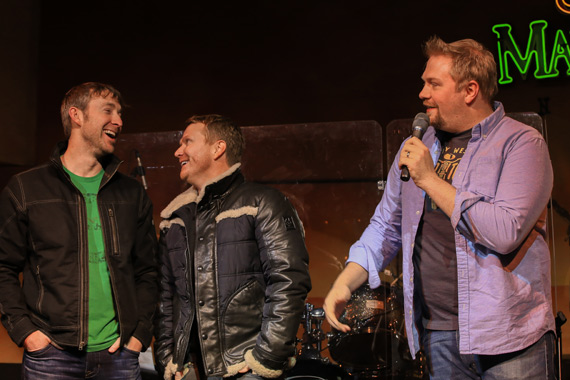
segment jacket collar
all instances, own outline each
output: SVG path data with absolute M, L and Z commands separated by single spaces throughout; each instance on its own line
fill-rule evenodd
M 118 157 L 112 154 L 110 154 L 103 157 L 99 160 L 105 172 L 103 177 L 101 181 L 101 187 L 106 184 L 117 171 L 119 166 L 122 162 Z M 64 154 L 67 149 L 68 145 L 68 140 L 65 141 L 62 141 L 57 144 L 52 153 L 50 161 L 67 176 L 68 176 L 63 168 L 63 164 L 60 157 Z
M 213 199 L 222 195 L 228 190 L 235 181 L 240 177 L 243 182 L 243 177 L 240 170 L 241 163 L 236 163 L 226 171 L 218 176 L 211 179 L 202 189 L 199 193 L 197 191 L 195 187 L 191 187 L 173 199 L 169 204 L 160 214 L 161 218 L 166 219 L 170 219 L 176 211 L 187 204 L 194 202 L 198 204 L 206 202 L 207 203 Z

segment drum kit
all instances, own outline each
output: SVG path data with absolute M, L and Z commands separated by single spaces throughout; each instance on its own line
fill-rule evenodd
M 302 338 L 298 340 L 297 363 L 286 375 L 285 380 L 313 379 L 318 380 L 354 380 L 369 379 L 392 380 L 410 380 L 427 379 L 426 362 L 420 351 L 413 360 L 409 350 L 404 324 L 404 319 L 402 289 L 396 286 L 396 280 L 392 284 L 383 285 L 376 289 L 372 289 L 366 284 L 355 291 L 348 302 L 344 311 L 338 321 L 350 326 L 351 330 L 346 333 L 335 330 L 325 334 L 322 329 L 322 324 L 325 318 L 325 310 L 306 303 L 302 321 L 304 331 Z M 333 362 L 327 357 L 323 357 L 322 352 L 328 349 Z M 329 343 L 323 349 L 323 343 L 326 339 Z

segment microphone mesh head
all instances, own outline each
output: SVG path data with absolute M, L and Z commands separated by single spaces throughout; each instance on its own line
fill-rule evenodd
M 422 138 L 428 127 L 430 122 L 429 117 L 427 114 L 423 113 L 418 113 L 415 117 L 415 118 L 412 125 L 412 136 L 414 136 L 420 139 Z
M 430 121 L 429 116 L 425 113 L 420 112 L 415 116 L 413 124 L 413 128 L 417 126 L 422 128 L 423 129 L 427 129 L 428 125 L 429 127 Z

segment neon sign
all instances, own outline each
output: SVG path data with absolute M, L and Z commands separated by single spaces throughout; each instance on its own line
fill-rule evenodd
M 570 14 L 570 1 L 562 0 L 554 0 L 556 1 L 556 5 L 560 11 L 566 14 Z
M 557 30 L 551 54 L 548 58 L 545 41 L 545 30 L 548 24 L 543 20 L 530 22 L 530 32 L 527 44 L 526 50 L 523 55 L 511 33 L 512 27 L 508 24 L 500 24 L 493 26 L 492 30 L 498 36 L 498 52 L 500 72 L 499 84 L 504 84 L 511 83 L 513 79 L 509 71 L 509 63 L 513 63 L 516 68 L 525 80 L 529 71 L 531 62 L 535 63 L 534 77 L 538 79 L 556 77 L 560 74 L 558 68 L 560 61 L 565 61 L 567 70 L 565 75 L 570 76 L 570 48 L 566 36 L 562 30 Z

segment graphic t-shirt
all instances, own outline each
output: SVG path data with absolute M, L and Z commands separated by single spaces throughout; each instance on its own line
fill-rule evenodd
M 426 193 L 424 205 L 424 210 L 415 239 L 413 260 L 414 268 L 414 298 L 417 306 L 418 302 L 422 312 L 423 327 L 433 330 L 456 330 L 458 326 L 457 317 L 458 313 L 457 270 L 456 252 L 454 231 L 449 218 Z M 436 135 L 441 143 L 442 149 L 435 170 L 439 177 L 451 184 L 457 168 L 471 137 L 471 130 L 456 134 L 449 133 L 437 130 Z
M 109 348 L 119 336 L 119 328 L 114 305 L 109 272 L 105 256 L 105 248 L 97 200 L 97 195 L 104 172 L 103 170 L 94 177 L 81 177 L 74 174 L 65 168 L 73 183 L 83 195 L 85 201 L 87 220 L 89 257 L 89 289 L 88 340 L 86 348 L 87 352 L 99 351 Z

